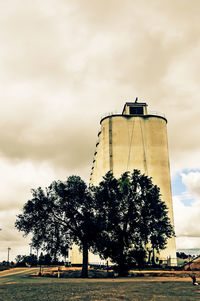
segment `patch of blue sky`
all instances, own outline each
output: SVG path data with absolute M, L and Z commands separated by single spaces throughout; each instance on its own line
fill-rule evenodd
M 185 184 L 183 183 L 181 174 L 184 173 L 184 174 L 188 174 L 192 172 L 200 172 L 200 170 L 198 169 L 185 169 L 180 172 L 181 173 L 176 173 L 175 176 L 172 177 L 172 195 L 175 196 L 179 196 L 180 199 L 182 203 L 186 206 L 191 206 L 192 202 L 194 201 L 194 197 L 190 194 L 189 193 Z
M 196 200 L 192 197 L 194 196 L 192 196 L 187 193 L 184 193 L 180 195 L 180 198 L 181 202 L 185 205 L 183 206 L 190 207 L 191 207 L 193 202 Z
M 181 200 L 181 202 L 185 205 L 183 206 L 190 207 L 192 206 L 192 201 L 193 203 L 194 199 L 188 199 L 186 200 Z
M 177 173 L 172 179 L 172 193 L 173 197 L 175 195 L 180 195 L 185 192 L 186 192 L 187 189 L 185 185 L 182 181 L 181 173 Z

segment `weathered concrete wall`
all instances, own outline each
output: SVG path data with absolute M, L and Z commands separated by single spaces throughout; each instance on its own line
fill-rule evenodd
M 101 132 L 99 136 L 99 142 L 96 149 L 96 154 L 94 157 L 94 163 L 91 176 L 91 184 L 96 185 L 101 181 L 103 176 L 110 170 L 112 170 L 115 177 L 120 177 L 121 174 L 126 171 L 133 171 L 133 169 L 138 169 L 153 179 L 153 183 L 159 186 L 161 191 L 163 201 L 167 204 L 172 225 L 174 225 L 173 216 L 171 185 L 169 162 L 166 119 L 160 116 L 152 115 L 135 116 L 129 115 L 114 115 L 103 118 L 101 122 Z M 172 265 L 176 264 L 176 253 L 175 238 L 173 238 L 168 240 L 167 248 L 161 252 L 160 257 L 162 259 L 172 258 Z
M 83 258 L 81 251 L 80 253 L 78 245 L 74 244 L 72 245 L 72 249 L 69 249 L 68 256 L 69 261 L 74 264 L 82 264 L 83 259 L 82 256 Z

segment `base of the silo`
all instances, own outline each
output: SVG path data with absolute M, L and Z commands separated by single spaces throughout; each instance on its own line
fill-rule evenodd
M 172 267 L 176 267 L 177 265 L 177 259 L 173 252 L 172 251 L 171 255 L 165 253 L 165 250 L 164 250 L 159 253 L 161 254 L 156 254 L 156 263 L 160 265 Z M 82 253 L 77 245 L 73 244 L 72 249 L 69 250 L 69 262 L 73 265 L 79 266 L 82 265 L 83 261 L 83 257 Z M 88 259 L 89 264 L 92 265 L 98 265 L 102 266 L 103 265 L 107 265 L 107 260 L 102 260 L 99 256 L 99 255 L 89 252 Z M 112 264 L 110 260 L 108 260 L 108 264 L 111 265 L 113 265 Z

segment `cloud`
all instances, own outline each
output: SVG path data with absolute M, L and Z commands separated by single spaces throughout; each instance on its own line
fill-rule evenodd
M 88 181 L 101 116 L 106 112 L 121 112 L 125 101 L 134 100 L 136 96 L 149 104 L 149 110 L 164 112 L 168 120 L 168 134 L 172 175 L 185 169 L 200 168 L 199 153 L 200 148 L 199 133 L 200 90 L 199 83 L 199 51 L 200 43 L 199 14 L 200 2 L 195 0 L 192 4 L 185 0 L 165 1 L 154 0 L 150 2 L 144 1 L 119 0 L 101 1 L 77 0 L 71 1 L 57 0 L 0 1 L 0 39 L 1 43 L 0 56 L 0 78 L 1 82 L 0 93 L 1 100 L 0 121 L 0 157 L 2 188 L 0 192 L 2 212 L 17 210 L 27 198 L 29 187 L 44 185 L 49 181 L 72 174 L 78 174 Z M 180 207 L 182 217 L 176 218 L 179 224 L 178 233 L 190 235 L 188 211 L 192 216 L 194 208 L 198 217 L 198 208 L 193 205 L 198 203 L 199 190 L 190 179 L 182 177 L 195 199 L 190 210 L 180 203 L 184 195 L 176 197 L 175 201 Z M 181 229 L 185 217 L 188 225 Z M 7 233 L 14 230 L 10 225 Z
M 183 182 L 187 187 L 191 194 L 193 194 L 200 202 L 200 172 L 198 171 L 193 171 L 195 172 L 190 172 L 186 174 L 184 173 L 182 173 L 182 180 Z
M 58 179 L 57 177 L 65 178 L 65 173 L 61 170 L 56 169 L 56 171 L 46 164 L 42 164 L 36 165 L 29 161 L 15 162 L 6 161 L 1 159 L 0 161 L 1 171 L 0 197 L 0 210 L 15 210 L 22 206 L 28 199 L 31 196 L 30 191 L 32 188 L 43 187 L 47 186 L 54 180 Z
M 139 95 L 145 100 L 150 100 L 150 105 L 156 110 L 165 112 L 169 121 L 169 143 L 173 170 L 194 167 L 199 150 L 198 135 L 198 118 L 199 105 L 196 100 L 199 93 L 198 76 L 198 30 L 190 20 L 191 12 L 185 13 L 187 2 L 174 1 L 173 7 L 170 3 L 161 5 L 157 0 L 148 5 L 142 1 L 109 1 L 109 3 L 102 1 L 75 1 L 71 3 L 63 1 L 25 2 L 22 8 L 18 0 L 15 6 L 3 5 L 2 10 L 2 26 L 0 30 L 3 46 L 1 50 L 2 64 L 0 75 L 3 85 L 1 92 L 4 103 L 1 113 L 1 121 L 2 125 L 0 135 L 2 156 L 9 158 L 36 160 L 42 162 L 47 159 L 52 164 L 66 166 L 71 169 L 90 164 L 95 143 L 100 115 L 107 111 L 121 110 L 124 101 L 132 99 Z M 199 5 L 196 1 L 193 21 L 196 20 Z M 82 155 L 77 153 L 81 147 Z M 184 135 L 179 135 L 184 129 Z M 177 130 L 173 131 L 174 126 Z
M 200 231 L 198 226 L 200 218 L 200 180 L 199 182 L 200 176 L 200 172 L 196 171 L 197 172 L 181 173 L 182 180 L 186 187 L 186 191 L 179 195 L 173 196 L 174 206 L 174 212 L 175 226 L 177 238 L 177 242 L 178 248 L 199 248 L 199 241 Z M 190 199 L 191 201 L 189 206 L 184 204 L 184 201 Z
M 13 261 L 17 255 L 29 251 L 29 247 L 30 237 L 25 239 L 22 234 L 17 231 L 14 226 L 17 214 L 21 213 L 24 204 L 32 197 L 31 190 L 40 186 L 44 188 L 49 185 L 52 181 L 59 179 L 65 179 L 66 175 L 62 170 L 57 169 L 56 171 L 46 164 L 34 164 L 28 161 L 22 161 L 14 162 L 6 161 L 1 159 L 0 162 L 1 169 L 0 170 L 1 177 L 0 190 L 0 229 L 1 227 L 0 236 L 1 243 L 0 248 L 0 261 L 7 260 L 7 248 L 11 246 L 11 257 Z
M 25 238 L 24 236 L 23 238 L 23 233 L 18 232 L 14 227 L 14 224 L 16 219 L 16 215 L 19 214 L 19 210 L 15 209 L 5 209 L 5 210 L 1 208 L 0 213 L 0 225 L 1 229 L 0 234 L 0 238 L 1 242 L 0 247 L 0 262 L 4 260 L 7 261 L 8 252 L 8 248 L 11 248 L 10 255 L 10 261 L 14 261 L 17 255 L 20 254 L 25 254 L 23 253 L 29 254 L 30 247 L 29 246 L 30 241 L 30 237 Z

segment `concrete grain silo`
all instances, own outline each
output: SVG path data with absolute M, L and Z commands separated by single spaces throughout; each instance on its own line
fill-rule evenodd
M 126 171 L 133 172 L 133 169 L 137 169 L 149 176 L 152 177 L 153 183 L 160 187 L 162 199 L 166 204 L 169 210 L 169 215 L 172 225 L 174 225 L 173 216 L 171 184 L 167 135 L 167 121 L 165 117 L 157 114 L 148 114 L 146 103 L 128 102 L 124 105 L 122 114 L 108 115 L 100 120 L 101 129 L 98 135 L 98 141 L 96 144 L 96 149 L 94 155 L 90 181 L 91 184 L 96 185 L 101 181 L 103 176 L 110 170 L 117 179 L 120 175 Z M 160 252 L 159 258 L 164 261 L 168 260 L 168 265 L 176 265 L 176 255 L 175 238 L 170 238 L 168 242 L 166 249 Z

